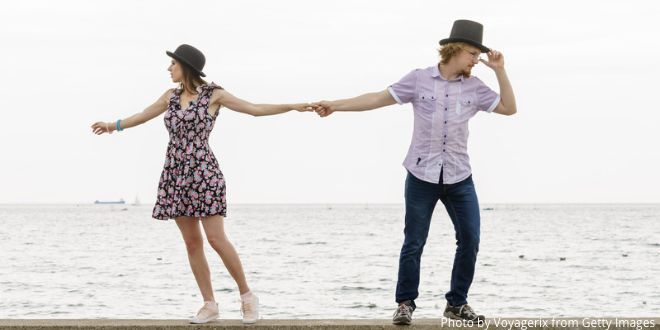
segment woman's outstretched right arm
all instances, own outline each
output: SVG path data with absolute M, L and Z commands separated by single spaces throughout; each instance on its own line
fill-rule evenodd
M 163 94 L 157 101 L 142 111 L 124 119 L 120 119 L 119 125 L 122 130 L 128 128 L 140 125 L 158 116 L 167 110 L 169 99 L 173 90 L 171 89 Z M 105 133 L 111 133 L 117 129 L 117 121 L 112 122 L 97 122 L 92 125 L 93 133 L 99 135 Z

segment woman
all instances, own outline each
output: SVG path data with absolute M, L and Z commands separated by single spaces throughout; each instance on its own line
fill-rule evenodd
M 115 122 L 96 122 L 91 126 L 95 134 L 111 133 L 140 125 L 164 113 L 165 124 L 170 136 L 164 167 L 160 179 L 156 204 L 153 210 L 153 218 L 163 220 L 174 218 L 182 234 L 186 247 L 191 268 L 205 303 L 191 323 L 205 323 L 218 318 L 218 306 L 215 301 L 210 276 L 210 271 L 204 254 L 200 220 L 208 241 L 221 258 L 225 266 L 237 284 L 241 295 L 243 323 L 254 323 L 258 318 L 258 297 L 251 292 L 246 280 L 239 256 L 224 232 L 223 220 L 226 215 L 225 181 L 208 143 L 209 136 L 221 107 L 256 116 L 280 114 L 294 109 L 298 111 L 311 111 L 309 104 L 253 104 L 236 97 L 213 83 L 209 84 L 200 77 L 206 77 L 202 70 L 205 64 L 205 56 L 194 47 L 183 44 L 173 52 L 166 52 L 172 59 L 169 71 L 173 82 L 180 84 L 178 88 L 168 90 L 153 104 L 141 112 Z

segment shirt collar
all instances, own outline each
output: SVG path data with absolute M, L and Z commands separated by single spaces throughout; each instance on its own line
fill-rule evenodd
M 437 78 L 446 81 L 459 81 L 459 79 L 462 83 L 464 81 L 464 77 L 465 76 L 461 75 L 457 78 L 453 80 L 448 80 L 443 77 L 440 73 L 438 66 L 439 65 L 436 65 L 432 67 L 431 75 L 433 78 Z

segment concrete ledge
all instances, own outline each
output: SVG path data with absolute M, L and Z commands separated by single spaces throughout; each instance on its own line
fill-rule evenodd
M 238 320 L 220 320 L 202 325 L 189 324 L 187 320 L 147 320 L 101 319 L 4 319 L 0 320 L 0 329 L 114 329 L 227 329 L 294 330 L 300 329 L 345 330 L 351 329 L 362 330 L 390 329 L 405 330 L 430 329 L 515 330 L 526 330 L 530 329 L 545 330 L 660 330 L 660 318 L 535 318 L 491 318 L 480 324 L 470 324 L 463 322 L 445 319 L 415 319 L 412 326 L 396 326 L 391 324 L 391 320 L 380 319 L 350 320 L 261 320 L 252 325 L 244 325 Z

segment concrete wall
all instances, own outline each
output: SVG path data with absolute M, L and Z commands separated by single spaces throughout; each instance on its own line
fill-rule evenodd
M 244 325 L 238 320 L 220 320 L 202 325 L 193 325 L 184 320 L 63 320 L 59 319 L 47 320 L 0 320 L 0 329 L 145 329 L 217 329 L 292 330 L 312 329 L 333 330 L 346 330 L 350 329 L 363 330 L 388 329 L 404 330 L 431 329 L 513 330 L 526 330 L 531 329 L 542 330 L 660 330 L 660 318 L 547 318 L 543 319 L 505 318 L 491 318 L 480 324 L 471 324 L 450 320 L 444 319 L 415 319 L 412 326 L 396 326 L 391 324 L 391 320 L 261 320 L 253 325 Z

